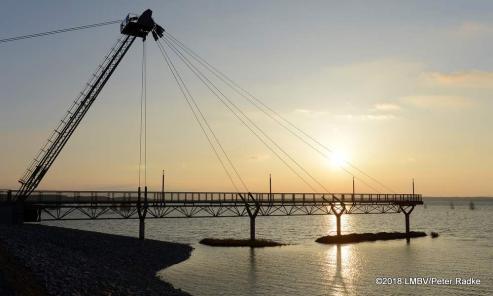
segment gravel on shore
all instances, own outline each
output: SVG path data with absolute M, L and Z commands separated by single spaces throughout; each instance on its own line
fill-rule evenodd
M 19 293 L 16 286 L 12 286 L 19 274 L 32 282 L 32 286 L 39 288 L 34 295 L 175 295 L 190 295 L 157 278 L 156 273 L 162 269 L 185 260 L 191 255 L 192 247 L 182 244 L 150 240 L 141 241 L 136 238 L 56 227 L 31 224 L 10 226 L 0 225 L 0 260 L 7 260 L 8 264 L 0 264 L 0 293 L 14 289 L 17 295 L 29 295 L 24 293 Z
M 11 296 L 15 295 L 14 291 L 12 290 L 7 282 L 3 273 L 0 273 L 0 295 L 7 296 Z

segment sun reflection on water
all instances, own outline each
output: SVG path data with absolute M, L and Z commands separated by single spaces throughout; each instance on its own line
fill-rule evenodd
M 324 255 L 325 261 L 323 270 L 324 278 L 326 282 L 327 292 L 332 295 L 345 295 L 352 294 L 350 289 L 347 287 L 352 287 L 355 281 L 360 275 L 360 267 L 358 263 L 357 257 L 353 254 L 355 246 L 347 244 L 343 244 L 341 245 L 334 245 L 327 248 Z M 341 215 L 341 229 L 343 234 L 348 233 L 352 231 L 352 225 L 350 215 Z M 328 234 L 332 235 L 336 235 L 336 218 L 332 215 L 327 216 L 328 222 Z
M 349 233 L 351 233 L 353 228 L 353 222 L 350 216 L 352 215 L 344 214 L 340 216 L 341 222 L 341 230 L 342 234 Z M 332 235 L 336 235 L 337 232 L 336 219 L 335 215 L 326 215 L 325 218 L 327 222 L 326 225 L 328 225 L 327 228 L 327 234 Z
M 351 267 L 352 253 L 352 245 L 335 245 L 326 250 L 325 255 L 326 264 L 323 272 L 327 287 L 332 290 L 329 294 L 336 295 L 348 295 L 349 293 L 348 289 L 351 285 L 347 282 L 351 279 L 351 274 L 354 272 Z

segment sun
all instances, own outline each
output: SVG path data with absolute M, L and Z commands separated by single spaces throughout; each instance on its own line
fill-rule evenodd
M 343 152 L 339 151 L 332 152 L 329 158 L 329 165 L 330 167 L 335 169 L 344 167 L 347 163 L 347 157 Z

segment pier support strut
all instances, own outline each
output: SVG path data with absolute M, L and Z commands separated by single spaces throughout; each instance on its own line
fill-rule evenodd
M 260 209 L 260 205 L 256 199 L 249 193 L 248 194 L 249 198 L 253 201 L 254 205 L 249 204 L 247 200 L 240 194 L 240 196 L 245 204 L 245 208 L 247 212 L 250 219 L 250 239 L 251 241 L 255 241 L 256 237 L 255 228 L 255 220 L 257 216 Z
M 144 200 L 142 203 L 141 191 L 141 187 L 138 188 L 138 194 L 137 209 L 139 220 L 139 240 L 144 240 L 145 238 L 145 220 L 148 209 L 147 188 L 145 185 L 144 190 Z
M 342 235 L 341 234 L 341 218 L 342 214 L 346 211 L 346 208 L 344 203 L 340 203 L 339 205 L 331 204 L 331 208 L 333 213 L 336 217 L 337 235 L 338 236 Z
M 410 230 L 410 220 L 409 220 L 411 212 L 413 211 L 414 207 L 414 205 L 410 206 L 400 206 L 400 210 L 404 213 L 405 217 L 405 223 L 406 235 L 409 236 Z
M 260 209 L 261 208 L 257 205 L 256 205 L 253 211 L 247 205 L 246 209 L 250 219 L 250 240 L 253 241 L 256 239 L 255 232 L 255 226 L 256 218 Z

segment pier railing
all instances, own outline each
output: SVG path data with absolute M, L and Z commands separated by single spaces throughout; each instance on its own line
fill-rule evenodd
M 386 194 L 364 193 L 263 193 L 213 192 L 162 192 L 154 191 L 147 193 L 148 202 L 152 204 L 155 203 L 171 203 L 169 204 L 182 203 L 190 204 L 199 203 L 244 203 L 244 199 L 253 203 L 252 197 L 257 202 L 262 204 L 269 203 L 291 203 L 295 204 L 302 203 L 336 203 L 340 202 L 353 203 L 398 203 L 403 202 L 418 203 L 422 203 L 422 196 L 419 194 Z M 68 191 L 47 190 L 43 191 L 34 191 L 26 201 L 28 204 L 88 204 L 136 203 L 138 200 L 138 192 L 134 191 Z M 4 202 L 9 201 L 14 201 L 16 192 L 12 190 L 0 190 L 0 201 Z

